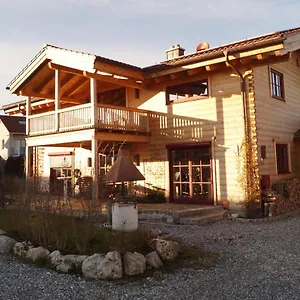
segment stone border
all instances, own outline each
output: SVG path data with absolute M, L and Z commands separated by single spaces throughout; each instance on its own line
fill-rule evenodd
M 7 236 L 5 232 L 0 229 L 0 254 L 13 254 L 17 257 L 30 261 L 37 264 L 50 264 L 53 270 L 62 273 L 70 273 L 77 272 L 81 274 L 86 278 L 100 280 L 112 280 L 121 279 L 124 275 L 131 276 L 139 275 L 144 273 L 146 269 L 157 269 L 162 267 L 165 262 L 169 262 L 175 260 L 179 254 L 180 250 L 180 246 L 178 242 L 174 241 L 160 239 L 156 238 L 151 240 L 149 246 L 154 250 L 144 256 L 137 252 L 128 252 L 123 255 L 116 251 L 112 251 L 107 253 L 96 253 L 92 255 L 76 255 L 74 254 L 64 255 L 58 250 L 51 252 L 43 247 L 35 247 L 28 241 L 19 242 Z

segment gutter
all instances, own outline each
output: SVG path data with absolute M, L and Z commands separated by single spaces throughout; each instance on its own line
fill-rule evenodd
M 250 137 L 249 134 L 249 128 L 247 112 L 246 93 L 245 80 L 246 76 L 249 76 L 246 73 L 245 77 L 238 69 L 233 66 L 229 60 L 229 51 L 224 51 L 223 53 L 226 59 L 226 62 L 232 69 L 240 78 L 241 92 L 243 104 L 243 111 L 245 134 L 246 141 L 247 143 Z
M 286 36 L 281 37 L 253 44 L 250 44 L 239 46 L 232 48 L 234 44 L 230 44 L 225 46 L 216 47 L 220 49 L 215 52 L 204 54 L 206 53 L 202 52 L 200 58 L 199 56 L 193 57 L 192 56 L 196 55 L 199 53 L 190 54 L 186 56 L 182 56 L 178 58 L 176 58 L 173 64 L 164 64 L 171 61 L 164 61 L 159 64 L 148 67 L 142 68 L 143 72 L 150 73 L 154 71 L 172 68 L 176 66 L 186 65 L 188 63 L 195 63 L 211 59 L 219 58 L 226 52 L 230 50 L 230 54 L 234 54 L 243 51 L 247 51 L 252 50 L 258 48 L 270 46 L 274 45 L 279 44 L 286 40 Z M 213 51 L 213 48 L 206 50 L 207 51 Z M 189 60 L 188 56 L 192 57 Z M 178 62 L 175 61 L 178 60 Z
M 229 53 L 228 51 L 224 51 L 223 53 L 226 59 L 226 63 L 230 66 L 235 73 L 240 77 L 241 91 L 243 106 L 244 129 L 245 140 L 246 146 L 250 145 L 251 137 L 250 133 L 250 129 L 247 108 L 246 85 L 246 77 L 250 74 L 247 74 L 243 75 L 240 70 L 239 70 L 233 66 L 229 60 L 228 55 L 229 57 Z M 248 194 L 248 183 L 249 185 L 248 171 L 245 179 L 246 181 L 246 193 Z M 247 154 L 246 159 L 248 160 L 246 161 L 247 165 L 247 170 L 250 164 Z M 247 196 L 248 199 L 248 195 Z

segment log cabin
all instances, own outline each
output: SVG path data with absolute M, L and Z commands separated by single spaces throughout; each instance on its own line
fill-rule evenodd
M 141 185 L 158 188 L 164 191 L 170 203 L 218 205 L 227 202 L 232 209 L 239 208 L 252 188 L 257 193 L 274 183 L 294 178 L 299 174 L 300 116 L 300 27 L 244 40 L 212 48 L 205 42 L 199 44 L 194 53 L 186 54 L 180 45 L 173 46 L 166 51 L 167 60 L 142 68 L 92 54 L 46 45 L 34 57 L 6 87 L 9 92 L 27 98 L 19 102 L 6 105 L 2 108 L 8 115 L 21 114 L 26 115 L 26 157 L 33 157 L 33 162 L 27 161 L 27 176 L 33 175 L 42 178 L 46 189 L 51 189 L 51 178 L 69 177 L 71 187 L 75 169 L 91 179 L 92 197 L 96 202 L 101 196 L 101 179 L 111 164 L 118 149 L 124 145 L 129 149 L 131 158 L 146 179 Z

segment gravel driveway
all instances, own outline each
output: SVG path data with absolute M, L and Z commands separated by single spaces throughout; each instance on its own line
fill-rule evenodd
M 7 256 L 0 256 L 0 299 L 53 299 L 57 300 L 68 299 L 119 299 L 231 299 L 300 299 L 300 215 L 296 215 L 272 222 L 244 223 L 228 220 L 214 224 L 199 226 L 180 226 L 152 225 L 150 227 L 158 230 L 167 235 L 183 239 L 187 243 L 203 247 L 207 250 L 218 252 L 222 255 L 220 263 L 214 268 L 202 270 L 179 270 L 172 273 L 156 272 L 154 276 L 133 281 L 120 283 L 87 281 L 75 276 L 65 275 L 28 265 Z

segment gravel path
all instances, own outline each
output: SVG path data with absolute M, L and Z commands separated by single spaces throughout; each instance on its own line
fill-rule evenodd
M 300 299 L 300 215 L 294 216 L 272 222 L 244 223 L 230 220 L 203 226 L 184 226 L 150 225 L 155 229 L 166 235 L 181 238 L 187 243 L 203 247 L 207 250 L 217 252 L 222 255 L 220 263 L 214 268 L 203 270 L 179 270 L 172 273 L 156 272 L 154 276 L 128 282 L 105 282 L 87 281 L 75 276 L 65 275 L 28 265 L 7 256 L 0 256 L 0 299 L 39 299 L 44 300 L 53 299 L 57 300 L 70 299 L 74 300 L 81 299 L 119 299 L 230 299 Z

